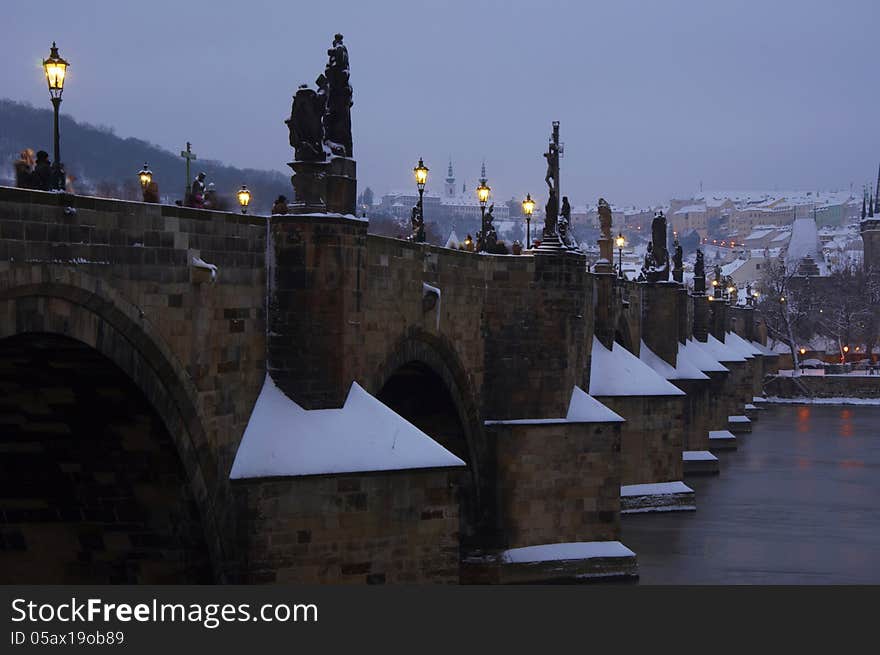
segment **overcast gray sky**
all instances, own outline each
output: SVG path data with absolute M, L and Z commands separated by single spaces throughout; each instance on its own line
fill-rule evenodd
M 352 119 L 360 188 L 369 185 L 377 192 L 413 186 L 411 170 L 420 155 L 431 169 L 428 190 L 441 190 L 448 157 L 452 155 L 459 181 L 474 187 L 483 157 L 497 201 L 529 192 L 545 200 L 543 157 L 552 120 L 560 120 L 565 153 L 562 163 L 562 190 L 577 203 L 594 203 L 600 195 L 615 203 L 651 203 L 709 188 L 846 189 L 873 180 L 880 160 L 880 3 L 876 0 L 780 0 L 548 1 L 313 1 L 150 0 L 146 2 L 45 0 L 7 3 L 2 7 L 0 96 L 50 106 L 39 64 L 53 38 L 71 64 L 62 110 L 77 119 L 114 127 L 118 135 L 140 137 L 177 152 L 188 139 L 199 155 L 237 165 L 286 171 L 291 155 L 284 123 L 296 85 L 312 81 L 323 68 L 333 33 L 342 31 L 349 49 L 355 102 Z

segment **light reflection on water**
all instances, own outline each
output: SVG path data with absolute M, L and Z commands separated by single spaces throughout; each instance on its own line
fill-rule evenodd
M 779 405 L 763 410 L 751 433 L 738 437 L 739 450 L 720 454 L 721 476 L 688 478 L 684 481 L 697 492 L 697 512 L 631 515 L 623 518 L 622 542 L 638 553 L 642 584 L 821 584 L 880 583 L 880 406 L 843 407 Z

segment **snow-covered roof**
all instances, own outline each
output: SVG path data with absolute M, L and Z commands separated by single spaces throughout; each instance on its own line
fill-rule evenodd
M 593 422 L 616 422 L 625 421 L 625 419 L 588 394 L 576 385 L 573 390 L 566 418 L 570 421 Z
M 705 346 L 703 342 L 690 338 L 687 342 L 679 351 L 679 357 L 683 357 L 688 358 L 689 362 L 704 372 L 729 372 L 729 369 L 722 365 Z
M 679 354 L 676 358 L 676 366 L 674 367 L 657 355 L 642 341 L 640 345 L 640 359 L 653 369 L 657 373 L 668 380 L 681 379 L 690 379 L 694 380 L 705 379 L 710 379 L 686 357 L 683 357 Z M 681 346 L 679 346 L 679 353 L 681 349 Z
M 555 423 L 590 423 L 613 422 L 624 422 L 625 419 L 585 392 L 579 386 L 574 386 L 570 400 L 569 407 L 565 418 L 527 419 L 486 420 L 485 425 L 525 425 Z
M 777 354 L 772 350 L 766 346 L 756 341 L 750 341 L 750 344 L 763 355 L 768 356 L 773 356 Z
M 794 221 L 791 238 L 786 255 L 786 263 L 790 266 L 796 267 L 803 259 L 809 256 L 818 264 L 824 260 L 819 252 L 817 227 L 814 218 L 799 218 Z
M 731 275 L 748 261 L 744 259 L 736 259 L 722 266 L 722 275 Z
M 677 215 L 680 214 L 682 215 L 690 213 L 705 212 L 706 210 L 706 204 L 692 204 L 680 208 L 673 213 Z
M 748 359 L 758 355 L 764 354 L 747 341 L 734 332 L 731 331 L 726 333 L 725 344 L 732 348 Z
M 682 391 L 669 382 L 621 345 L 615 342 L 611 350 L 607 349 L 594 335 L 591 358 L 590 387 L 589 393 L 593 396 L 670 396 L 685 395 Z
M 254 407 L 235 457 L 230 475 L 232 479 L 297 476 L 408 469 L 458 467 L 466 465 L 463 461 L 368 393 L 354 381 L 343 407 L 335 409 L 305 410 L 285 395 L 267 372 L 263 387 Z
M 707 337 L 707 341 L 703 344 L 717 361 L 724 363 L 733 362 L 743 362 L 747 360 L 735 350 L 723 342 L 720 341 L 711 334 Z

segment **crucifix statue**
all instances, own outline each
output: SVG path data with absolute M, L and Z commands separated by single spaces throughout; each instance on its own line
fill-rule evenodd
M 186 173 L 186 178 L 184 202 L 184 206 L 189 206 L 190 202 L 190 186 L 192 181 L 190 177 L 190 168 L 191 162 L 197 159 L 197 155 L 191 151 L 191 143 L 187 141 L 186 144 L 186 149 L 180 152 L 180 156 L 185 159 Z

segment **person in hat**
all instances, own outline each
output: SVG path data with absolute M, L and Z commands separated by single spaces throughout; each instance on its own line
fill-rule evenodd
M 219 204 L 215 188 L 215 184 L 212 182 L 207 185 L 207 190 L 205 191 L 204 202 L 204 208 L 209 209 L 213 209 L 215 210 L 219 208 Z
M 275 201 L 270 212 L 274 215 L 281 215 L 289 213 L 289 208 L 287 202 L 287 198 L 283 195 L 279 195 Z
M 48 153 L 45 151 L 41 150 L 36 153 L 36 160 L 32 178 L 32 188 L 48 191 L 52 189 L 53 177 L 53 173 L 51 164 Z
M 19 159 L 15 161 L 14 165 L 16 186 L 20 188 L 33 188 L 33 173 L 35 162 L 35 155 L 32 149 L 28 148 L 21 151 Z
M 206 172 L 200 172 L 194 180 L 191 186 L 190 193 L 190 198 L 191 206 L 197 208 L 203 208 L 204 204 L 206 187 L 205 182 L 206 176 Z

